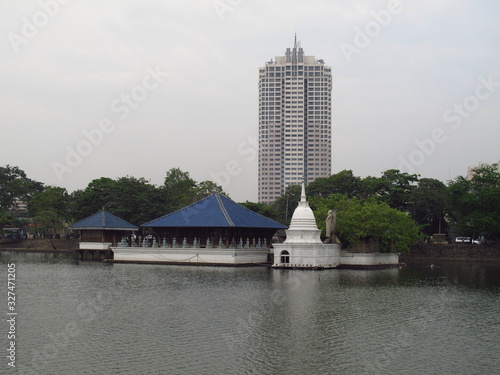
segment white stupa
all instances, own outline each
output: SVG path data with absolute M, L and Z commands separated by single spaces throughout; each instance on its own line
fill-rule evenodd
M 306 198 L 304 183 L 302 185 L 301 199 L 293 214 L 290 226 L 286 233 L 286 240 L 282 243 L 277 243 L 273 244 L 274 250 L 274 262 L 273 267 L 278 268 L 309 268 L 313 269 L 326 268 L 336 268 L 340 263 L 340 245 L 336 244 L 325 244 L 321 242 L 320 235 L 321 231 L 317 226 L 313 212 Z

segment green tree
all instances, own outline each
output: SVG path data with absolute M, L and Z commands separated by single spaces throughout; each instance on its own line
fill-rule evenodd
M 475 174 L 470 181 L 463 177 L 459 177 L 449 183 L 448 190 L 448 199 L 451 212 L 450 216 L 455 225 L 456 224 L 463 235 L 482 236 L 491 241 L 500 241 L 500 173 L 498 164 L 484 165 L 474 170 Z
M 360 195 L 361 179 L 353 174 L 352 170 L 345 170 L 326 178 L 318 178 L 307 185 L 307 195 L 310 197 L 319 195 L 320 196 L 327 196 L 331 194 L 347 194 L 348 197 L 354 197 Z
M 352 170 L 345 170 L 326 178 L 319 178 L 310 183 L 306 188 L 308 197 L 321 196 L 326 197 L 332 194 L 345 194 L 348 198 L 352 198 L 356 197 L 365 199 L 374 197 L 394 208 L 403 211 L 407 211 L 410 204 L 410 196 L 418 181 L 418 176 L 405 173 L 395 169 L 384 171 L 381 177 L 377 177 L 369 176 L 362 179 L 354 175 Z
M 405 213 L 395 209 L 384 203 L 369 199 L 362 203 L 359 207 L 351 206 L 339 224 L 339 230 L 346 236 L 349 243 L 354 244 L 358 242 L 362 239 L 373 239 L 379 243 L 381 252 L 407 252 L 410 245 L 415 244 L 418 240 L 418 228 L 415 224 L 410 216 Z
M 198 201 L 215 193 L 217 193 L 223 195 L 227 197 L 228 195 L 224 192 L 222 187 L 214 182 L 209 180 L 206 180 L 199 183 L 197 183 L 195 188 L 194 189 L 194 201 Z
M 359 193 L 359 198 L 367 199 L 368 198 L 372 197 L 376 197 L 378 192 L 382 189 L 382 183 L 380 178 L 375 177 L 371 176 L 368 176 L 362 179 L 361 178 Z
M 28 206 L 29 213 L 41 230 L 42 230 L 47 234 L 59 234 L 64 227 L 69 218 L 68 212 L 69 200 L 69 194 L 65 188 L 48 186 L 45 190 L 33 196 Z
M 419 180 L 418 185 L 409 193 L 409 205 L 408 209 L 410 214 L 417 224 L 421 226 L 423 231 L 429 236 L 438 233 L 444 233 L 446 224 L 444 217 L 447 212 L 447 188 L 445 184 L 439 180 L 428 178 L 423 178 Z
M 308 198 L 309 204 L 315 215 L 316 220 L 318 228 L 322 230 L 322 236 L 326 235 L 325 234 L 326 226 L 326 219 L 328 215 L 328 211 L 332 209 L 336 209 L 338 213 L 342 212 L 346 212 L 349 208 L 352 203 L 357 201 L 357 199 L 353 200 L 349 198 L 347 194 L 332 194 L 327 197 L 318 196 L 314 197 Z M 342 238 L 339 234 L 339 237 L 347 242 L 347 238 Z M 337 223 L 338 221 L 338 214 L 337 215 Z
M 117 179 L 115 185 L 115 195 L 108 205 L 109 211 L 114 214 L 135 225 L 141 225 L 160 216 L 164 215 L 171 210 L 172 203 L 165 191 L 157 187 L 144 178 L 137 178 L 128 176 Z
M 0 228 L 5 227 L 3 226 L 10 225 L 16 227 L 24 225 L 24 221 L 18 218 L 17 218 L 10 213 L 6 212 L 0 212 Z
M 115 198 L 117 191 L 117 184 L 115 180 L 105 177 L 100 177 L 102 178 L 92 180 L 85 189 L 74 191 L 71 195 L 71 204 L 70 213 L 73 220 L 77 221 L 94 214 L 103 209 L 109 210 L 112 214 L 112 210 L 116 209 Z
M 40 229 L 46 236 L 47 234 L 54 235 L 59 235 L 64 228 L 65 223 L 59 215 L 54 211 L 48 209 L 46 210 L 40 211 L 37 215 L 33 217 L 34 220 L 37 225 L 37 231 Z
M 300 200 L 301 196 L 301 185 L 289 185 L 282 196 L 274 201 L 272 205 L 274 209 L 278 215 L 277 221 L 278 221 L 285 225 L 289 225 L 292 215 Z
M 135 225 L 139 225 L 172 211 L 173 204 L 164 188 L 159 188 L 154 185 L 149 183 L 146 179 L 127 176 L 115 180 L 105 177 L 94 180 L 83 190 L 76 191 L 72 194 L 71 215 L 74 221 L 82 219 L 95 213 L 103 209 Z
M 418 239 L 418 227 L 409 215 L 393 208 L 388 205 L 373 198 L 366 199 L 350 198 L 346 195 L 335 194 L 326 198 L 320 197 L 312 198 L 310 204 L 313 209 L 320 228 L 324 231 L 326 217 L 329 209 L 337 209 L 336 232 L 341 241 L 343 246 L 349 248 L 365 240 L 371 240 L 377 242 L 381 252 L 406 252 L 412 244 L 416 243 Z
M 189 176 L 189 172 L 184 172 L 176 167 L 167 172 L 164 185 L 157 187 L 145 179 L 128 176 L 119 178 L 115 180 L 105 177 L 93 180 L 85 189 L 76 191 L 71 195 L 70 204 L 70 216 L 74 222 L 94 214 L 103 209 L 129 222 L 138 226 L 159 217 L 184 207 L 213 193 L 218 192 L 225 195 L 221 187 L 210 181 L 204 181 L 199 184 Z
M 177 168 L 171 168 L 167 173 L 165 178 L 163 187 L 164 187 L 166 193 L 172 202 L 174 211 L 182 208 L 196 201 L 196 188 L 197 184 L 195 180 L 190 177 L 189 172 L 185 172 Z
M 391 207 L 404 212 L 408 211 L 410 204 L 410 196 L 418 181 L 418 176 L 414 174 L 411 175 L 405 172 L 401 172 L 395 169 L 384 171 L 380 178 L 376 181 L 371 180 L 374 196 L 379 200 L 386 203 Z
M 252 211 L 271 219 L 275 220 L 279 220 L 280 218 L 278 213 L 273 205 L 265 203 L 256 203 L 247 201 L 243 203 L 238 203 L 241 205 Z
M 13 207 L 16 200 L 20 200 L 28 202 L 33 195 L 43 190 L 43 184 L 39 182 L 29 179 L 24 171 L 22 171 L 19 167 L 7 165 L 4 167 L 0 167 L 0 211 L 8 211 Z
M 67 219 L 68 211 L 68 207 L 69 195 L 66 189 L 60 187 L 48 186 L 41 192 L 35 195 L 31 200 L 28 206 L 28 208 L 30 215 L 35 216 L 40 212 L 49 209 L 55 212 L 59 216 L 63 217 L 63 220 Z

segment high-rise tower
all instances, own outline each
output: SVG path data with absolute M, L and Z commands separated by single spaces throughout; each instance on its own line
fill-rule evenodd
M 259 156 L 258 179 L 258 202 L 270 202 L 280 197 L 289 185 L 308 183 L 319 177 L 329 177 L 331 173 L 331 98 L 332 84 L 331 67 L 326 66 L 323 60 L 310 56 L 306 56 L 295 36 L 294 48 L 286 48 L 285 56 L 278 56 L 259 69 Z

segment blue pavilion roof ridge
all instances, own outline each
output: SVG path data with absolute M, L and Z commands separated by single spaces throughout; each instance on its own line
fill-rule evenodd
M 211 194 L 213 195 L 208 196 L 185 207 L 177 210 L 173 212 L 169 213 L 157 218 L 149 221 L 139 226 L 150 226 L 149 224 L 156 221 L 161 220 L 170 216 L 177 214 L 194 206 L 210 198 L 216 194 Z
M 252 211 L 240 205 L 224 195 L 217 193 L 211 195 L 180 210 L 163 216 L 141 225 L 147 227 L 237 227 L 256 228 L 285 229 L 287 227 L 273 220 Z
M 138 227 L 128 222 L 123 219 L 104 210 L 98 212 L 83 219 L 76 222 L 68 227 L 70 229 L 86 229 L 123 230 L 131 230 L 135 231 L 138 230 Z
M 260 217 L 263 219 L 271 221 L 281 226 L 280 229 L 287 229 L 288 227 L 269 218 L 263 215 L 253 211 L 244 206 L 240 205 L 229 198 L 221 195 L 221 197 L 226 199 L 234 204 L 238 205 L 240 207 L 244 210 L 248 211 L 249 213 Z
M 214 195 L 216 198 L 220 208 L 224 216 L 227 221 L 229 226 L 233 227 L 235 226 L 234 223 L 229 215 L 229 214 L 226 209 L 223 202 L 222 203 L 221 195 L 219 194 L 214 194 Z

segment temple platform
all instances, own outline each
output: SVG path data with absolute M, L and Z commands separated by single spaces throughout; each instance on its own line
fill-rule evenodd
M 264 264 L 268 262 L 269 248 L 260 249 L 254 248 L 243 249 L 235 248 L 195 248 L 191 247 L 187 248 L 137 247 L 112 247 L 114 262 L 129 263 L 158 263 L 189 264 L 196 265 L 200 264 L 209 265 L 247 265 Z

